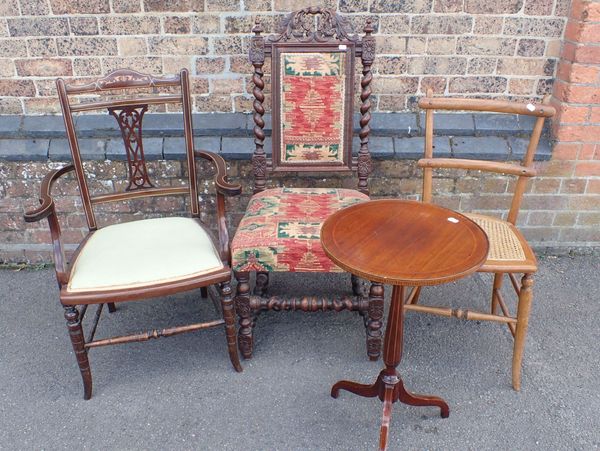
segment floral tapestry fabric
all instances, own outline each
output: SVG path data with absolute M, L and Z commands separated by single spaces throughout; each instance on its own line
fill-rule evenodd
M 266 190 L 256 194 L 251 198 L 245 214 L 239 225 L 232 243 L 232 266 L 235 271 L 332 272 L 342 271 L 325 254 L 320 244 L 320 231 L 322 223 L 329 215 L 342 208 L 368 200 L 368 196 L 355 190 L 324 188 L 277 188 Z
M 281 84 L 282 88 L 281 105 L 281 161 L 288 163 L 308 163 L 343 162 L 345 74 L 344 63 L 346 55 L 338 52 L 324 53 L 293 53 L 283 52 L 281 56 Z

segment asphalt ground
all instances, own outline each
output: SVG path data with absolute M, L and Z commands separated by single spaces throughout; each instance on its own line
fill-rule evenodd
M 255 354 L 253 360 L 243 361 L 244 373 L 235 373 L 230 364 L 221 328 L 140 343 L 94 349 L 89 353 L 95 389 L 91 400 L 83 401 L 81 380 L 58 301 L 53 269 L 37 270 L 0 270 L 0 449 L 89 449 L 366 450 L 377 449 L 382 405 L 377 398 L 365 399 L 343 391 L 337 401 L 329 396 L 331 385 L 341 378 L 371 384 L 383 363 L 367 361 L 362 318 L 349 312 L 318 314 L 268 312 L 259 317 L 255 331 Z M 404 355 L 400 368 L 406 386 L 410 391 L 441 396 L 450 404 L 450 418 L 441 420 L 438 408 L 394 405 L 390 436 L 390 450 L 452 449 L 465 450 L 503 449 L 587 450 L 600 448 L 600 257 L 541 257 L 524 360 L 521 392 L 512 391 L 510 377 L 512 339 L 505 326 L 410 313 L 406 314 Z M 146 302 L 120 304 L 115 314 L 104 313 L 96 337 L 135 332 L 217 316 L 211 303 L 195 292 Z M 459 282 L 423 289 L 422 300 L 462 308 L 489 306 L 490 276 L 477 274 Z M 270 292 L 333 293 L 336 289 L 350 291 L 349 275 L 275 274 Z

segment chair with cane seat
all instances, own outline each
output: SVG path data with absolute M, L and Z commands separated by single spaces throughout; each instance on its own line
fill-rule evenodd
M 516 224 L 528 180 L 536 175 L 533 161 L 543 129 L 545 119 L 554 116 L 555 110 L 549 104 L 549 98 L 545 98 L 542 104 L 533 105 L 513 102 L 472 99 L 446 98 L 434 98 L 430 89 L 425 97 L 419 100 L 419 107 L 425 110 L 425 143 L 424 158 L 419 160 L 418 166 L 424 169 L 422 202 L 432 202 L 433 171 L 437 169 L 478 171 L 513 176 L 517 178 L 506 219 L 478 214 L 464 213 L 485 231 L 490 245 L 487 260 L 478 272 L 494 274 L 491 302 L 489 313 L 429 306 L 417 304 L 421 288 L 415 288 L 406 299 L 405 308 L 407 310 L 480 321 L 490 321 L 506 324 L 514 338 L 512 365 L 512 385 L 515 390 L 519 390 L 521 385 L 521 369 L 532 298 L 533 275 L 537 270 L 537 262 L 533 251 Z M 502 162 L 455 158 L 435 158 L 433 154 L 434 114 L 435 110 L 489 112 L 528 116 L 535 118 L 534 124 L 525 153 L 520 164 Z M 508 276 L 517 296 L 516 316 L 511 316 L 508 306 L 501 291 L 504 276 Z M 520 280 L 516 277 L 522 273 Z

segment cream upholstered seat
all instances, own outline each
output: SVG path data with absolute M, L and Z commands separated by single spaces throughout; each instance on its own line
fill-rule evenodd
M 194 218 L 168 217 L 164 218 L 149 219 L 111 225 L 97 230 L 86 243 L 73 264 L 71 275 L 67 290 L 71 292 L 90 291 L 100 291 L 135 287 L 184 279 L 208 273 L 223 268 L 223 264 L 208 234 Z
M 229 233 L 227 229 L 225 196 L 240 195 L 242 186 L 228 182 L 225 159 L 212 152 L 194 149 L 189 72 L 184 68 L 177 75 L 157 76 L 128 69 L 118 69 L 101 78 L 87 78 L 80 84 L 67 83 L 60 78 L 56 85 L 73 163 L 53 170 L 44 177 L 40 191 L 41 206 L 24 214 L 26 222 L 36 222 L 47 218 L 51 235 L 56 277 L 68 332 L 83 382 L 84 400 L 92 397 L 92 377 L 88 353 L 93 348 L 133 342 L 138 342 L 216 327 L 224 327 L 230 360 L 236 371 L 242 371 L 237 351 L 231 279 Z M 219 300 L 221 307 L 218 319 L 199 321 L 137 333 L 94 339 L 103 309 L 107 305 L 109 313 L 117 312 L 117 304 L 162 297 L 199 289 L 199 298 L 207 299 L 209 286 L 218 289 L 218 298 L 211 296 L 215 306 Z M 127 180 L 99 193 L 87 182 L 96 177 L 97 166 L 84 166 L 76 125 L 78 114 L 87 111 L 105 112 L 113 116 L 122 137 Z M 180 111 L 179 119 L 183 129 L 185 158 L 181 163 L 183 174 L 174 184 L 154 165 L 145 159 L 142 128 L 144 115 L 167 110 Z M 52 194 L 52 186 L 69 173 L 75 174 L 88 231 L 69 263 L 65 258 L 55 200 Z M 142 215 L 152 204 L 138 201 L 178 196 L 182 217 L 148 219 Z M 120 202 L 119 212 L 135 214 L 136 221 L 99 227 L 96 206 Z M 214 179 L 214 190 L 202 191 L 214 201 L 201 204 L 199 182 L 209 183 L 206 177 Z M 85 337 L 83 320 L 90 306 L 95 306 L 95 313 Z M 196 164 L 198 160 L 206 160 L 213 169 Z M 210 222 L 204 223 L 201 218 L 204 213 Z M 215 236 L 210 232 L 213 226 L 216 230 Z

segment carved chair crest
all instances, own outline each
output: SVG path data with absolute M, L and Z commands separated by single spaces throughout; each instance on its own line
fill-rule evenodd
M 316 7 L 310 7 L 292 13 L 283 20 L 278 33 L 265 38 L 261 35 L 263 28 L 257 20 L 250 46 L 249 56 L 254 68 L 253 76 L 255 149 L 252 162 L 255 178 L 254 192 L 265 190 L 267 171 L 357 171 L 359 179 L 358 190 L 368 193 L 367 178 L 372 168 L 368 146 L 369 125 L 371 104 L 370 100 L 372 75 L 371 70 L 375 52 L 375 42 L 371 21 L 367 20 L 362 39 L 350 32 L 347 20 L 333 11 Z M 265 138 L 263 65 L 267 57 L 271 58 L 272 101 L 273 107 L 272 158 L 268 159 L 264 149 Z M 360 118 L 360 149 L 356 158 L 352 157 L 353 110 L 355 59 L 361 57 L 362 66 Z

